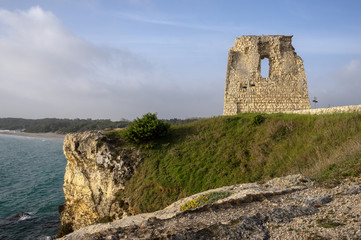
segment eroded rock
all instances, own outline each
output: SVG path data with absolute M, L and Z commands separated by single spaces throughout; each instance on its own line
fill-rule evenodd
M 353 192 L 354 186 L 360 185 L 361 179 L 357 180 L 357 184 L 347 182 L 331 189 L 317 187 L 313 182 L 303 175 L 294 175 L 275 179 L 263 183 L 253 183 L 230 186 L 211 190 L 182 199 L 162 210 L 152 213 L 129 216 L 111 223 L 92 225 L 81 229 L 63 238 L 68 240 L 79 239 L 85 240 L 106 239 L 306 239 L 357 239 L 361 237 L 361 212 L 360 193 Z M 198 196 L 213 191 L 232 191 L 232 195 L 216 202 L 190 211 L 180 211 L 178 207 L 185 202 L 194 199 Z M 343 193 L 351 189 L 347 194 Z
M 120 199 L 118 195 L 119 191 L 124 189 L 126 181 L 131 177 L 141 160 L 140 151 L 132 147 L 124 147 L 121 141 L 116 143 L 116 148 L 110 143 L 99 141 L 104 137 L 102 132 L 86 132 L 66 135 L 63 148 L 67 161 L 66 169 L 63 188 L 65 199 L 65 204 L 59 208 L 61 216 L 61 231 L 67 233 L 85 226 L 99 222 L 105 222 L 121 218 L 132 213 L 128 204 L 124 204 L 124 199 Z
M 136 239 L 136 233 L 138 238 L 144 238 L 144 236 L 161 237 L 168 236 L 169 232 L 173 232 L 172 236 L 176 239 L 189 239 L 200 236 L 201 233 L 210 232 L 209 234 L 217 234 L 213 231 L 220 230 L 224 234 L 228 234 L 232 226 L 239 225 L 232 230 L 238 229 L 244 236 L 248 236 L 244 231 L 245 226 L 231 223 L 236 220 L 243 223 L 238 216 L 229 216 L 224 218 L 221 222 L 203 221 L 192 221 L 184 220 L 175 224 L 168 224 L 168 220 L 177 221 L 174 219 L 183 219 L 189 213 L 199 212 L 220 211 L 244 204 L 261 201 L 269 197 L 290 193 L 301 190 L 312 184 L 311 180 L 301 175 L 295 175 L 277 179 L 264 183 L 251 183 L 228 186 L 210 190 L 181 199 L 162 210 L 151 213 L 140 214 L 135 216 L 129 216 L 111 223 L 92 225 L 64 237 L 64 239 L 94 239 L 102 234 L 108 235 L 109 229 L 113 229 L 117 232 L 133 234 Z M 201 195 L 207 194 L 213 192 L 231 192 L 230 196 L 220 199 L 213 203 L 202 206 L 193 211 L 182 211 L 181 206 L 185 203 L 191 201 Z M 289 216 L 297 215 L 301 212 L 307 214 L 313 210 L 305 208 L 285 209 Z M 279 215 L 283 216 L 285 213 L 280 210 L 273 213 L 269 212 L 264 219 L 269 219 L 273 216 Z M 251 229 L 263 229 L 261 225 L 257 224 Z M 257 214 L 252 221 L 259 222 L 260 218 Z M 160 230 L 160 223 L 164 225 L 164 230 Z M 266 233 L 261 231 L 259 234 L 266 237 Z M 157 229 L 158 235 L 154 233 L 154 229 Z M 194 224 L 199 222 L 201 225 Z M 119 234 L 118 239 L 122 238 Z M 308 205 L 308 208 L 314 208 Z M 153 226 L 156 222 L 157 226 Z M 180 238 L 181 234 L 184 238 Z

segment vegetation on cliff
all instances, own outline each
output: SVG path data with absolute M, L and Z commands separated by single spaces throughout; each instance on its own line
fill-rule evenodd
M 159 138 L 167 135 L 170 127 L 170 124 L 162 121 L 158 119 L 156 114 L 148 113 L 141 118 L 135 119 L 133 123 L 123 132 L 122 136 L 130 142 L 138 144 L 148 142 Z
M 97 120 L 87 119 L 57 119 L 55 118 L 37 119 L 7 118 L 0 118 L 0 129 L 5 130 L 21 130 L 25 132 L 34 133 L 39 133 L 54 132 L 61 134 L 79 132 L 87 131 L 92 130 L 101 130 L 107 128 L 123 128 L 129 125 L 131 122 L 127 120 L 116 121 L 112 121 L 108 119 L 101 119 Z
M 55 118 L 35 119 L 11 118 L 0 118 L 0 130 L 20 130 L 25 132 L 34 133 L 41 133 L 52 132 L 62 134 L 80 132 L 88 131 L 93 130 L 102 130 L 107 128 L 111 129 L 118 128 L 122 128 L 126 127 L 132 123 L 131 121 L 124 119 L 117 121 L 112 121 L 108 119 L 100 119 L 96 120 L 88 119 L 59 119 Z M 174 118 L 172 119 L 167 119 L 162 121 L 171 124 L 178 125 L 187 123 L 192 122 L 197 120 L 196 118 L 188 119 L 180 119 Z
M 326 184 L 332 184 L 345 177 L 361 175 L 361 113 L 354 113 L 315 115 L 274 114 L 262 115 L 252 113 L 233 116 L 226 116 L 204 119 L 184 125 L 172 126 L 168 135 L 157 140 L 153 140 L 151 145 L 147 144 L 142 150 L 144 159 L 133 176 L 129 181 L 126 188 L 122 194 L 137 212 L 148 212 L 160 209 L 183 197 L 212 188 L 241 183 L 252 182 L 290 174 L 301 173 L 314 178 Z M 121 137 L 124 131 L 110 133 L 113 138 Z

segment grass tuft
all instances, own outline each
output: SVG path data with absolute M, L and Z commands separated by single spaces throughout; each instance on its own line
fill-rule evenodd
M 324 219 L 318 219 L 316 220 L 318 227 L 327 228 L 334 228 L 336 227 L 345 225 L 345 224 L 333 221 L 332 220 L 327 218 L 322 218 Z

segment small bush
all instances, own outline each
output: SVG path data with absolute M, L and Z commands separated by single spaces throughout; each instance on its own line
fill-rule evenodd
M 255 126 L 259 125 L 264 122 L 265 118 L 263 115 L 258 115 L 254 116 L 251 122 L 252 125 L 257 125 Z
M 169 132 L 170 124 L 164 122 L 158 119 L 156 114 L 148 113 L 141 118 L 137 118 L 124 132 L 123 138 L 129 141 L 137 144 L 150 141 L 166 135 Z

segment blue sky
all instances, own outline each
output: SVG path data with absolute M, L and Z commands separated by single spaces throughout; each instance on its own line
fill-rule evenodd
M 361 1 L 301 1 L 279 0 L 268 1 L 226 0 L 82 0 L 42 0 L 0 0 L 0 117 L 42 118 L 46 117 L 73 118 L 132 119 L 148 112 L 157 112 L 160 118 L 180 118 L 217 116 L 222 114 L 224 89 L 228 51 L 238 36 L 245 35 L 293 35 L 293 46 L 304 62 L 311 101 L 317 96 L 319 107 L 361 104 L 361 24 Z

